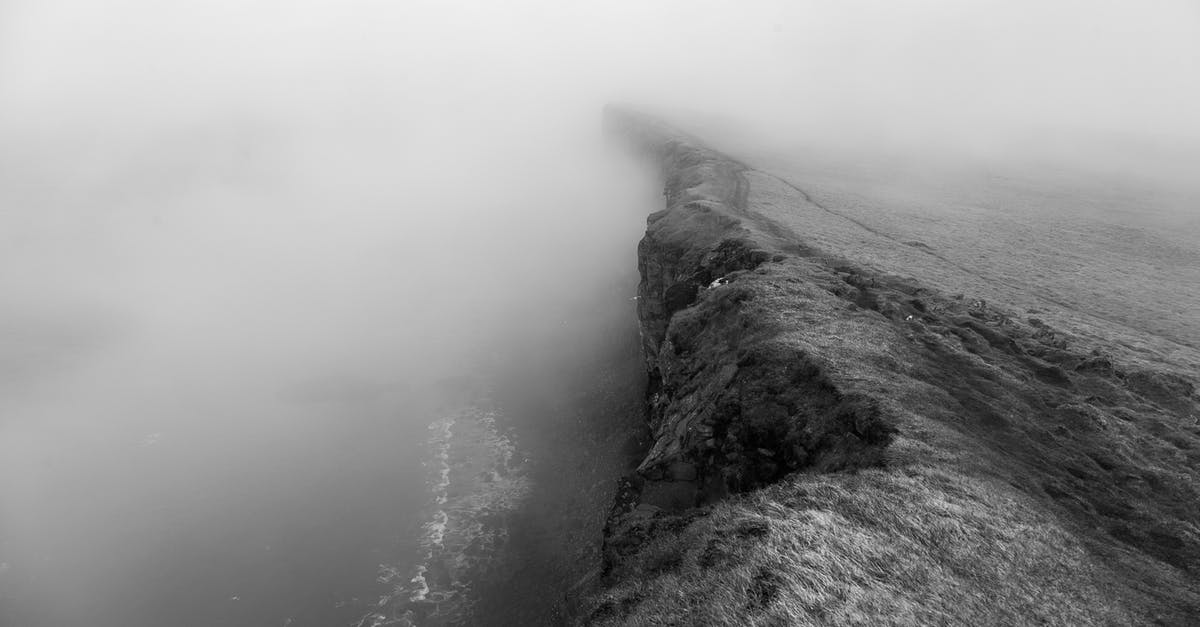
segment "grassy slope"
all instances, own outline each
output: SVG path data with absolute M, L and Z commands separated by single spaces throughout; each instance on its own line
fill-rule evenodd
M 916 201 L 897 214 L 874 216 L 882 206 L 864 202 L 832 207 L 834 184 L 809 193 L 753 169 L 739 173 L 748 190 L 740 200 L 710 192 L 691 168 L 666 213 L 655 217 L 648 236 L 662 252 L 695 240 L 701 248 L 672 267 L 672 281 L 703 269 L 719 243 L 733 238 L 768 254 L 765 261 L 727 274 L 728 284 L 698 291 L 686 307 L 670 315 L 653 369 L 664 377 L 656 433 L 662 465 L 683 459 L 698 465 L 705 486 L 693 504 L 649 502 L 644 492 L 610 526 L 609 587 L 598 596 L 589 620 L 598 624 L 1192 624 L 1200 612 L 1200 463 L 1200 412 L 1192 383 L 1197 359 L 1190 320 L 1169 308 L 1144 326 L 1142 305 L 1105 292 L 1092 308 L 1083 308 L 1097 282 L 1063 279 L 1060 254 L 1119 267 L 1136 249 L 1112 257 L 1085 250 L 1089 236 L 1020 238 L 1012 234 L 1043 227 L 1035 219 L 1008 216 L 1017 226 L 1001 229 L 1029 266 L 976 257 L 978 242 L 954 243 L 954 230 L 995 229 L 993 219 L 927 229 Z M 780 438 L 821 426 L 812 408 L 788 401 L 788 371 L 802 360 L 838 398 L 868 398 L 896 433 L 878 463 L 828 464 L 819 446 L 783 463 L 782 472 L 718 499 L 710 484 L 731 462 L 747 456 L 669 434 L 708 428 L 695 418 L 698 397 L 737 404 L 736 421 L 753 422 L 761 405 L 786 407 L 770 419 L 789 427 Z M 1162 295 L 1187 276 L 1188 253 L 1175 251 L 1175 268 L 1149 286 L 1134 265 L 1115 277 L 1138 294 Z M 781 385 L 754 388 L 762 372 L 785 372 Z M 667 159 L 665 175 L 693 166 L 686 158 Z M 641 143 L 662 144 L 661 129 L 640 130 Z M 697 210 L 722 217 L 697 228 Z M 717 381 L 707 364 L 732 370 Z M 733 402 L 712 387 L 736 390 Z M 897 195 L 880 187 L 875 202 Z M 1156 250 L 1144 260 L 1164 267 Z M 777 462 L 782 449 L 761 452 Z
M 1007 305 L 1051 311 L 1059 325 L 1116 345 L 1133 344 L 1132 350 L 1154 360 L 1160 353 L 1196 368 L 1196 350 L 1200 344 L 1200 236 L 1200 190 L 1143 182 L 1133 175 L 1123 178 L 1069 170 L 1061 166 L 1017 167 L 1006 164 L 925 168 L 887 159 L 853 165 L 797 151 L 789 156 L 755 154 L 753 162 L 804 190 L 805 200 L 785 210 L 767 203 L 765 213 L 782 222 L 807 225 L 810 235 L 859 261 L 897 273 L 911 274 L 945 289 L 989 294 Z

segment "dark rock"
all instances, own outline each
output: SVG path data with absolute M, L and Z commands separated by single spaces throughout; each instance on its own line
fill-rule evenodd
M 697 479 L 698 474 L 695 465 L 687 462 L 678 461 L 670 463 L 669 473 L 672 480 L 677 481 L 693 481 Z

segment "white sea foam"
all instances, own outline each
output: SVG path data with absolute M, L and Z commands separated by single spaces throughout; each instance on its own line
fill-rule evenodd
M 390 608 L 393 618 L 380 622 L 370 621 L 374 625 L 419 625 L 418 614 L 440 622 L 456 622 L 469 615 L 473 603 L 469 580 L 487 568 L 508 539 L 508 530 L 496 520 L 516 509 L 529 490 L 529 480 L 514 462 L 517 457 L 517 448 L 510 438 L 499 431 L 496 411 L 483 404 L 475 404 L 435 420 L 429 426 L 427 471 L 429 504 L 418 542 L 418 560 L 407 579 L 401 575 L 399 566 L 381 565 L 379 581 L 392 586 L 391 593 L 380 597 L 378 607 Z

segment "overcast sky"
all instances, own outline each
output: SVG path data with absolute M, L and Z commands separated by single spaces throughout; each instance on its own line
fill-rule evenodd
M 84 302 L 94 321 L 132 316 L 160 320 L 227 314 L 226 301 L 294 311 L 322 307 L 342 311 L 292 323 L 343 328 L 371 309 L 352 299 L 372 299 L 392 313 L 412 309 L 402 297 L 384 295 L 388 268 L 442 272 L 447 277 L 475 276 L 476 268 L 436 256 L 449 247 L 533 265 L 533 242 L 553 241 L 564 214 L 555 197 L 601 198 L 607 185 L 577 148 L 597 135 L 599 108 L 607 101 L 631 101 L 724 114 L 793 138 L 831 137 L 869 147 L 889 144 L 999 146 L 1018 138 L 1099 134 L 1170 147 L 1193 146 L 1200 133 L 1200 4 L 1190 0 L 822 2 L 703 0 L 634 2 L 379 0 L 8 0 L 0 4 L 0 303 L 33 319 Z M 420 314 L 444 321 L 449 304 L 425 307 Z M 571 202 L 579 218 L 602 219 Z M 490 271 L 505 277 L 504 264 L 488 263 Z M 637 237 L 613 225 L 613 237 Z
M 453 245 L 477 255 L 501 253 L 529 265 L 527 240 L 564 214 L 548 198 L 574 194 L 598 199 L 606 188 L 577 147 L 597 135 L 599 107 L 614 99 L 724 114 L 784 137 L 836 139 L 871 148 L 895 142 L 921 146 L 1004 146 L 1017 138 L 1098 135 L 1171 148 L 1196 146 L 1200 133 L 1200 4 L 1194 0 L 1032 1 L 1023 0 L 815 1 L 719 0 L 596 2 L 549 0 L 458 2 L 435 0 L 0 0 L 0 304 L 35 313 L 84 301 L 97 317 L 127 318 L 132 307 L 150 318 L 225 311 L 218 303 L 252 301 L 282 308 L 317 302 L 358 316 L 348 297 L 371 297 L 395 310 L 409 305 L 378 295 L 384 257 L 396 266 L 429 270 L 437 253 Z M 445 276 L 472 275 L 470 265 L 438 260 Z
M 696 107 L 805 122 L 849 120 L 885 133 L 964 131 L 966 126 L 1068 126 L 1200 136 L 1200 4 L 1194 0 L 1038 1 L 700 1 L 576 2 L 521 0 L 501 2 L 204 0 L 10 0 L 0 6 L 0 96 L 6 132 L 104 123 L 139 128 L 216 117 L 225 112 L 304 118 L 308 124 L 333 124 L 332 116 L 430 115 L 449 110 L 504 110 L 504 103 L 539 104 L 543 110 L 605 98 L 661 99 Z

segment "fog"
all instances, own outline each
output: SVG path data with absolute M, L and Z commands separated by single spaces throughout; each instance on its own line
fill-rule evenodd
M 15 626 L 197 624 L 318 624 L 331 615 L 289 615 L 280 607 L 334 605 L 343 580 L 371 582 L 384 538 L 414 533 L 413 506 L 423 498 L 422 445 L 435 402 L 426 390 L 444 378 L 502 367 L 501 353 L 562 357 L 566 350 L 543 331 L 600 293 L 625 297 L 644 214 L 655 209 L 653 176 L 599 137 L 599 109 L 610 100 L 719 117 L 775 139 L 873 150 L 1045 157 L 1189 175 L 1200 149 L 1200 5 L 1186 0 L 1152 2 L 651 2 L 291 0 L 9 0 L 0 4 L 0 617 Z M 241 571 L 258 573 L 256 594 L 274 599 L 267 610 L 237 613 Z M 290 558 L 247 557 L 285 551 Z

